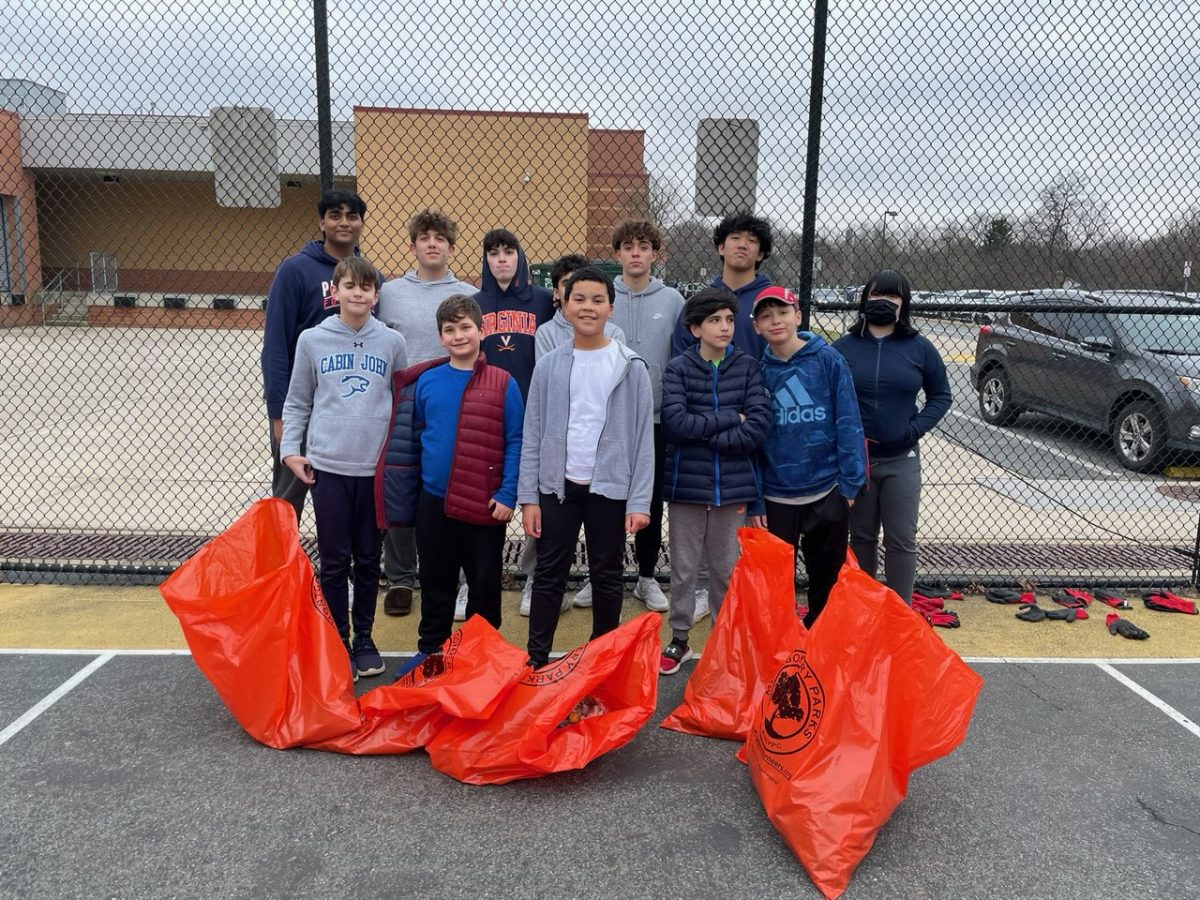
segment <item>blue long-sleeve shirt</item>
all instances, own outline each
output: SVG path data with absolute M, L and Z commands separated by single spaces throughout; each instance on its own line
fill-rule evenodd
M 781 360 L 768 350 L 761 361 L 763 380 L 773 403 L 773 423 L 763 448 L 763 494 L 767 497 L 808 497 L 835 486 L 847 499 L 855 498 L 866 479 L 866 447 L 853 383 L 846 360 L 819 336 L 806 332 L 799 332 L 806 344 L 787 360 Z
M 473 371 L 454 368 L 448 364 L 435 366 L 421 375 L 417 383 L 414 399 L 414 419 L 425 424 L 421 434 L 421 475 L 423 489 L 434 496 L 445 497 L 450 477 L 458 431 L 462 398 Z M 515 379 L 509 378 L 505 399 L 503 424 L 504 436 L 504 459 L 501 485 L 494 498 L 500 504 L 515 509 L 521 450 L 524 409 L 520 388 Z
M 889 458 L 905 454 L 945 416 L 953 401 L 944 363 L 932 342 L 920 335 L 892 335 L 876 338 L 869 334 L 849 333 L 832 344 L 847 360 L 853 379 L 870 454 L 876 458 Z M 925 397 L 925 404 L 918 411 L 917 396 L 923 390 Z

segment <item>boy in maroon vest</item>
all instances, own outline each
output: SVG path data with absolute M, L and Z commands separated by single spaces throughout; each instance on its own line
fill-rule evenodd
M 415 526 L 421 589 L 421 619 L 418 635 L 418 659 L 437 653 L 451 634 L 460 567 L 465 574 L 468 588 L 467 617 L 478 613 L 498 629 L 501 623 L 501 573 L 506 526 L 515 508 L 524 411 L 520 387 L 507 371 L 488 364 L 481 351 L 482 315 L 478 302 L 464 295 L 450 295 L 435 312 L 441 343 L 450 356 L 416 365 L 394 375 L 395 410 L 377 471 L 376 488 L 380 527 Z

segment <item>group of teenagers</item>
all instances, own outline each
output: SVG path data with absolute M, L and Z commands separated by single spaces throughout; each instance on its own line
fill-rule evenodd
M 272 494 L 293 503 L 298 518 L 312 490 L 322 591 L 344 643 L 354 679 L 386 671 L 372 635 L 381 575 L 386 576 L 385 614 L 408 615 L 419 583 L 418 654 L 404 666 L 436 670 L 455 621 L 477 614 L 499 628 L 506 524 L 518 513 L 526 538 L 519 565 L 526 578 L 519 612 L 530 617 L 527 650 L 534 668 L 548 664 L 559 616 L 573 605 L 592 608 L 592 639 L 618 627 L 624 596 L 624 557 L 631 534 L 639 574 L 632 594 L 650 610 L 668 613 L 672 639 L 661 652 L 660 673 L 673 674 L 693 655 L 688 636 L 698 618 L 719 613 L 739 551 L 738 528 L 761 526 L 800 551 L 808 576 L 806 626 L 818 619 L 851 545 L 862 567 L 874 575 L 881 529 L 886 583 L 907 601 L 914 587 L 921 478 L 919 441 L 950 408 L 951 394 L 941 354 L 911 325 L 911 285 L 898 271 L 881 270 L 865 284 L 853 326 L 832 344 L 802 327 L 796 295 L 759 272 L 773 248 L 769 222 L 744 212 L 725 217 L 712 234 L 722 273 L 689 300 L 651 274 L 664 249 L 655 224 L 640 218 L 619 223 L 610 242 L 622 274 L 614 279 L 580 255 L 563 256 L 551 268 L 552 291 L 533 285 L 519 237 L 500 227 L 483 236 L 480 287 L 458 280 L 450 269 L 459 236 L 456 223 L 442 212 L 425 209 L 407 223 L 415 269 L 388 282 L 357 250 L 367 206 L 353 191 L 324 192 L 317 208 L 322 236 L 279 265 L 267 299 L 262 365 L 274 464 Z M 566 588 L 582 527 L 589 579 L 572 598 Z M 667 504 L 670 597 L 655 581 Z

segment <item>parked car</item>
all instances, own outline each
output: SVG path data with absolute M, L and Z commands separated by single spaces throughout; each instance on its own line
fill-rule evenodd
M 1115 455 L 1123 467 L 1140 472 L 1159 471 L 1170 451 L 1200 452 L 1200 318 L 1194 304 L 1161 295 L 1053 290 L 1011 295 L 1006 300 L 1028 304 L 1024 310 L 996 314 L 991 322 L 980 327 L 970 379 L 978 394 L 980 416 L 989 424 L 1010 425 L 1025 411 L 1038 412 L 1109 434 Z M 1164 313 L 1114 312 L 1104 307 L 1113 305 L 1178 307 L 1182 314 Z M 1094 307 L 1094 311 L 1068 313 L 1045 308 L 1067 304 Z

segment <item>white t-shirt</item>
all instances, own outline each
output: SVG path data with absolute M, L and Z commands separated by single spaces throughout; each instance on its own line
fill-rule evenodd
M 590 484 L 595 464 L 598 441 L 606 420 L 607 402 L 625 362 L 618 341 L 611 340 L 606 347 L 595 350 L 573 349 L 574 357 L 569 386 L 570 400 L 565 474 L 567 479 L 578 484 Z

